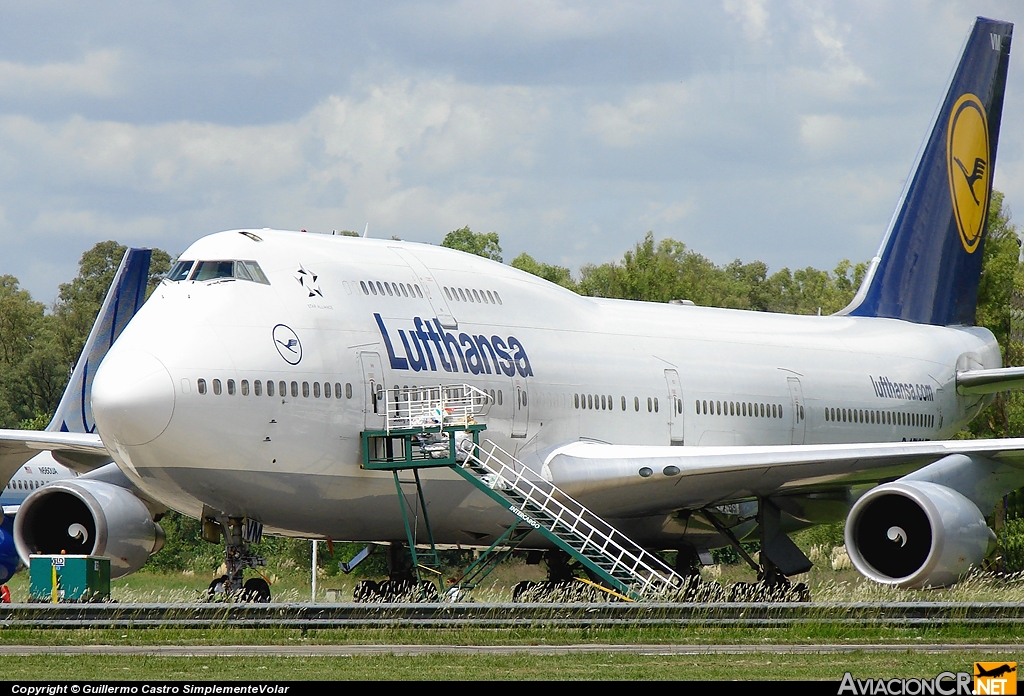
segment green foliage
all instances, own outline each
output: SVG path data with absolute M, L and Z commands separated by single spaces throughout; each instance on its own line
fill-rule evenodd
M 442 242 L 441 246 L 462 251 L 500 262 L 502 261 L 498 232 L 480 233 L 473 233 L 469 227 L 465 227 L 449 232 Z
M 572 278 L 569 268 L 538 262 L 524 251 L 512 261 L 510 265 L 515 268 L 532 274 L 576 292 L 577 285 Z
M 648 232 L 644 239 L 624 254 L 622 262 L 583 266 L 577 288 L 580 293 L 591 296 L 660 302 L 676 299 L 690 300 L 698 305 L 801 314 L 832 313 L 844 307 L 852 298 L 866 270 L 866 264 L 853 265 L 847 260 L 840 262 L 832 273 L 808 267 L 792 272 L 787 267 L 769 277 L 765 263 L 757 261 L 745 264 L 737 260 L 721 268 L 701 255 L 688 249 L 682 242 L 668 238 L 656 243 L 652 233 Z
M 845 545 L 844 531 L 845 527 L 845 520 L 830 524 L 820 524 L 798 532 L 792 535 L 793 541 L 805 552 L 816 546 L 823 547 L 829 549 Z
M 53 410 L 60 395 L 59 390 L 54 397 L 55 385 L 67 379 L 53 359 L 55 352 L 53 348 L 54 320 L 44 314 L 44 305 L 31 299 L 30 294 L 21 288 L 16 277 L 0 275 L 0 426 L 11 428 L 26 420 L 30 421 Z
M 1024 345 L 1011 339 L 1011 319 L 1013 308 L 1012 298 L 1015 291 L 1024 293 L 1024 267 L 1019 263 L 1020 251 L 1020 240 L 1016 226 L 1011 221 L 1011 215 L 1001 192 L 993 191 L 989 208 L 976 315 L 976 324 L 989 329 L 998 340 L 1003 353 L 1004 365 L 1024 365 Z M 992 404 L 978 415 L 963 433 L 963 437 L 973 438 L 1000 437 L 1018 437 L 1024 434 L 1024 394 L 1017 391 L 996 394 Z
M 114 241 L 99 242 L 83 254 L 79 262 L 79 272 L 75 279 L 59 286 L 59 296 L 53 308 L 53 314 L 58 319 L 56 335 L 60 355 L 69 373 L 80 356 L 86 340 L 127 247 Z M 147 297 L 170 268 L 170 255 L 161 250 L 155 248 L 152 253 L 147 290 Z

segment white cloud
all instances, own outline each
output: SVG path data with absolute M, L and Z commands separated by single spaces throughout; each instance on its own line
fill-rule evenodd
M 766 6 L 766 0 L 723 0 L 723 7 L 727 13 L 742 24 L 745 37 L 753 42 L 765 38 L 769 17 Z
M 679 134 L 685 127 L 684 118 L 687 106 L 693 101 L 690 88 L 683 84 L 668 83 L 643 86 L 632 91 L 616 104 L 606 102 L 590 106 L 587 111 L 586 129 L 608 147 L 625 148 L 648 142 L 653 139 L 667 137 L 671 133 Z
M 113 50 L 98 50 L 87 53 L 80 62 L 65 62 L 30 65 L 5 61 L 0 62 L 0 94 L 8 96 L 31 96 L 41 94 L 68 96 L 77 94 L 101 97 L 111 97 L 117 93 L 116 75 L 121 65 L 120 52 Z

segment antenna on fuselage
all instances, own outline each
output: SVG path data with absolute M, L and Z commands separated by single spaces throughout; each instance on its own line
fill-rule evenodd
M 363 239 L 368 237 L 369 225 L 367 222 L 362 235 Z

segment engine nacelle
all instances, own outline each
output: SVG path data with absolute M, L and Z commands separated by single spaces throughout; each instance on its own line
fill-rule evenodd
M 938 484 L 922 481 L 897 481 L 874 488 L 860 498 L 850 511 L 845 528 L 846 548 L 853 565 L 865 576 L 877 582 L 907 588 L 940 587 L 955 583 L 970 567 L 980 565 L 995 537 L 977 506 L 955 490 Z
M 16 548 L 22 561 L 28 566 L 30 554 L 96 555 L 111 558 L 111 577 L 115 578 L 137 571 L 152 554 L 160 550 L 164 542 L 164 531 L 152 518 L 145 504 L 128 490 L 103 481 L 78 479 L 53 482 L 36 490 L 24 500 L 16 516 L 13 530 Z

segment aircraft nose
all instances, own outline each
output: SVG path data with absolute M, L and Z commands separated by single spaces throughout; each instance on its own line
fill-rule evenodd
M 174 410 L 175 394 L 172 378 L 163 364 L 153 354 L 135 348 L 109 353 L 100 365 L 92 385 L 92 406 L 97 428 L 104 438 L 111 437 L 120 444 L 128 446 L 143 445 L 155 439 L 167 428 Z

